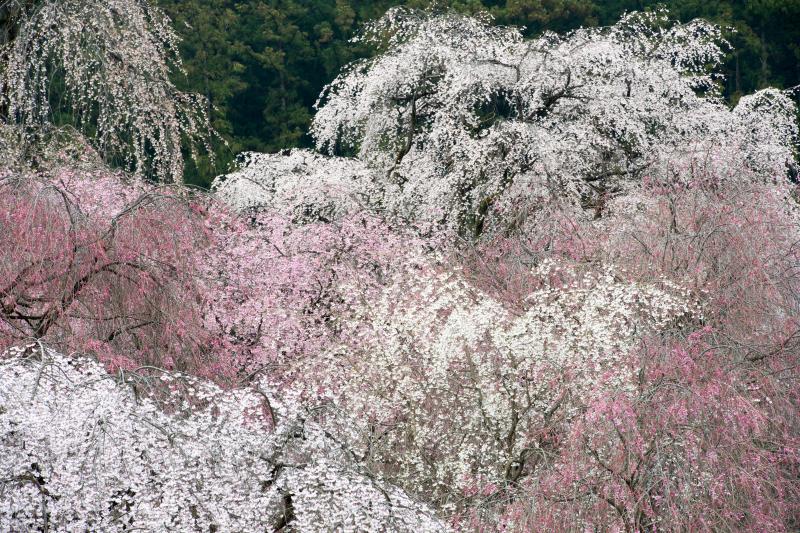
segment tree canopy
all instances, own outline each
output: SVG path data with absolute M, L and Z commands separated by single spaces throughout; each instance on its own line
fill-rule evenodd
M 350 42 L 367 21 L 375 19 L 397 3 L 383 1 L 315 0 L 237 1 L 159 0 L 158 4 L 173 18 L 177 32 L 183 39 L 180 46 L 188 75 L 175 80 L 184 89 L 207 97 L 214 125 L 230 143 L 229 147 L 218 146 L 219 163 L 214 167 L 203 161 L 198 168 L 189 163 L 189 180 L 207 185 L 213 176 L 223 172 L 234 155 L 244 150 L 271 152 L 290 147 L 310 147 L 313 141 L 305 135 L 313 113 L 313 106 L 322 88 L 338 74 L 341 67 L 372 52 L 361 42 Z M 677 0 L 667 3 L 673 17 L 687 23 L 698 16 L 720 25 L 724 36 L 732 45 L 723 55 L 724 97 L 734 105 L 742 95 L 770 86 L 786 88 L 800 84 L 800 31 L 796 22 L 800 17 L 800 3 L 793 1 L 766 2 Z M 561 32 L 573 29 L 614 24 L 625 11 L 656 9 L 661 2 L 653 0 L 557 0 L 455 1 L 434 3 L 433 10 L 450 8 L 470 15 L 487 10 L 499 25 L 521 26 L 526 37 L 537 36 L 547 30 Z M 403 3 L 416 8 L 428 6 L 423 0 L 412 0 Z
M 184 168 L 184 148 L 196 157 L 198 147 L 210 151 L 209 141 L 212 134 L 203 103 L 195 94 L 182 92 L 175 87 L 171 78 L 183 69 L 177 46 L 178 39 L 169 20 L 161 10 L 147 2 L 62 0 L 37 0 L 28 2 L 4 2 L 2 9 L 3 41 L 0 50 L 0 113 L 5 126 L 18 128 L 25 144 L 50 134 L 54 128 L 65 125 L 75 128 L 89 138 L 105 160 L 118 166 L 168 182 L 182 180 Z
M 732 100 L 721 81 L 730 57 L 725 29 L 702 19 L 679 22 L 663 8 L 627 13 L 612 24 L 553 33 L 499 26 L 475 3 L 453 10 L 394 7 L 363 27 L 355 46 L 371 52 L 346 63 L 319 96 L 307 139 L 314 147 L 242 154 L 237 166 L 204 191 L 177 182 L 199 123 L 181 120 L 206 114 L 234 141 L 238 122 L 224 123 L 248 91 L 245 59 L 222 63 L 243 74 L 238 82 L 190 67 L 185 82 L 202 73 L 208 90 L 190 98 L 170 77 L 179 63 L 167 18 L 145 0 L 40 0 L 2 5 L 6 16 L 0 134 L 0 530 L 306 530 L 479 531 L 795 531 L 800 521 L 800 194 L 797 178 L 798 124 L 792 90 L 762 88 Z M 268 105 L 291 109 L 290 84 L 316 79 L 314 56 L 287 52 L 281 43 L 304 34 L 288 17 L 295 8 L 239 3 L 228 6 L 276 23 L 256 27 L 247 39 L 266 39 L 240 56 L 282 67 Z M 294 6 L 309 18 L 324 13 L 315 39 L 336 35 L 334 13 Z M 545 1 L 538 9 L 556 26 L 572 4 Z M 356 21 L 359 9 L 336 4 L 342 27 Z M 101 21 L 112 25 L 91 35 L 82 30 Z M 59 13 L 78 26 L 58 27 Z

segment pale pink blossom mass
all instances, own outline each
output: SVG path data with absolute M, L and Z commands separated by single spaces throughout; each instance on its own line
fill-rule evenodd
M 0 531 L 626 531 L 793 531 L 800 525 L 800 270 L 800 194 L 789 177 L 798 149 L 797 109 L 788 93 L 767 88 L 728 106 L 719 92 L 719 69 L 726 44 L 718 27 L 700 20 L 678 24 L 664 10 L 629 14 L 613 26 L 525 40 L 516 28 L 495 27 L 488 18 L 394 9 L 366 28 L 361 38 L 373 43 L 378 53 L 347 68 L 321 95 L 311 130 L 316 149 L 246 155 L 206 193 L 181 186 L 180 137 L 204 144 L 205 118 L 191 98 L 173 91 L 166 66 L 177 57 L 171 27 L 146 1 L 51 1 L 27 21 L 26 41 L 13 41 L 0 82 L 1 105 L 22 117 L 18 125 L 3 124 L 0 142 Z M 65 75 L 88 82 L 68 92 L 76 109 L 99 114 L 96 132 L 23 133 L 50 120 L 39 90 L 49 65 L 23 58 L 25 42 L 64 63 Z M 95 59 L 70 55 L 79 28 L 51 23 L 60 12 L 74 20 L 122 20 L 97 38 L 113 43 L 143 38 L 145 43 Z M 127 84 L 112 65 L 116 53 L 135 71 L 152 71 L 155 93 Z

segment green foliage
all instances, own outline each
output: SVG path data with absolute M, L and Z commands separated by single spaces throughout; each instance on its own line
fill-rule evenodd
M 391 3 L 359 5 L 348 0 L 296 0 L 248 1 L 160 0 L 159 4 L 173 19 L 176 28 L 184 40 L 180 48 L 185 59 L 186 76 L 178 82 L 183 89 L 207 96 L 214 127 L 228 143 L 216 146 L 217 162 L 213 166 L 206 162 L 187 165 L 185 181 L 207 187 L 211 178 L 225 170 L 236 154 L 244 150 L 271 152 L 287 147 L 311 145 L 306 135 L 315 102 L 323 86 L 332 80 L 343 66 L 367 51 L 348 42 L 361 22 L 381 15 Z
M 199 93 L 208 98 L 213 125 L 228 143 L 216 146 L 217 160 L 213 166 L 206 160 L 187 163 L 185 181 L 206 187 L 212 177 L 225 171 L 237 152 L 245 150 L 273 152 L 283 148 L 311 146 L 306 134 L 318 94 L 346 64 L 371 52 L 362 44 L 349 42 L 363 23 L 380 16 L 391 6 L 401 3 L 420 8 L 451 9 L 467 13 L 489 11 L 500 24 L 524 26 L 526 35 L 535 35 L 547 30 L 562 32 L 578 27 L 613 24 L 624 11 L 651 9 L 665 2 L 640 0 L 361 0 L 158 0 L 158 4 L 171 16 L 181 37 L 186 76 L 176 81 L 183 90 Z M 740 96 L 766 86 L 791 87 L 800 82 L 800 0 L 674 0 L 665 3 L 674 17 L 684 21 L 702 17 L 726 27 L 726 35 L 735 49 L 728 54 L 725 94 L 734 104 Z

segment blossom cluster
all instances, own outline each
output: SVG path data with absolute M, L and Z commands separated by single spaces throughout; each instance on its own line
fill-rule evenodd
M 107 170 L 95 153 L 58 136 L 48 142 L 37 167 L 12 162 L 26 147 L 0 157 L 0 348 L 8 350 L 0 359 L 0 530 L 187 530 L 596 531 L 794 530 L 800 521 L 800 272 L 800 195 L 788 175 L 798 130 L 787 93 L 766 88 L 728 110 L 717 91 L 715 70 L 726 46 L 718 28 L 703 21 L 675 24 L 664 11 L 627 15 L 615 26 L 524 40 L 517 29 L 492 27 L 489 19 L 395 9 L 366 29 L 365 38 L 381 43 L 378 55 L 350 66 L 323 95 L 312 130 L 318 149 L 244 155 L 239 169 L 216 180 L 211 195 Z M 0 146 L 14 146 L 15 128 L 0 129 Z
M 431 510 L 363 469 L 349 458 L 348 451 L 313 423 L 296 404 L 257 384 L 245 389 L 227 390 L 190 376 L 165 372 L 151 375 L 124 372 L 111 376 L 95 360 L 62 355 L 36 343 L 7 351 L 0 362 L 0 528 L 10 531 L 35 529 L 127 531 L 132 529 L 155 530 L 241 531 L 262 529 L 266 525 L 278 530 L 291 519 L 291 527 L 306 531 L 380 527 L 401 531 L 444 531 Z
M 21 126 L 25 144 L 54 129 L 54 113 L 70 114 L 74 127 L 90 136 L 95 146 L 105 159 L 140 173 L 146 173 L 166 181 L 180 181 L 183 174 L 184 159 L 181 147 L 188 147 L 194 156 L 198 147 L 207 149 L 212 134 L 204 100 L 201 96 L 179 92 L 172 80 L 173 74 L 182 72 L 177 36 L 168 17 L 150 2 L 125 0 L 48 0 L 39 2 L 11 2 L 7 8 L 15 37 L 0 47 L 3 66 L 0 76 L 0 98 L 9 124 Z M 56 101 L 64 107 L 53 109 Z

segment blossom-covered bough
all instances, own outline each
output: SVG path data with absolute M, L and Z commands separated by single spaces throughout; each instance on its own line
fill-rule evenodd
M 496 486 L 517 480 L 534 468 L 538 458 L 531 457 L 547 438 L 547 434 L 573 419 L 588 399 L 606 386 L 626 390 L 633 385 L 632 369 L 622 363 L 638 335 L 700 318 L 686 294 L 667 283 L 662 287 L 631 284 L 607 272 L 577 276 L 569 269 L 545 263 L 529 276 L 529 284 L 541 287 L 525 295 L 521 307 L 510 307 L 469 284 L 457 273 L 441 272 L 396 285 L 363 314 L 372 320 L 374 330 L 359 346 L 343 347 L 308 361 L 312 366 L 304 374 L 320 376 L 335 404 L 344 411 L 357 413 L 366 424 L 363 433 L 368 438 L 361 443 L 366 460 L 382 466 L 411 490 L 449 502 L 475 481 Z M 409 461 L 397 460 L 408 453 Z
M 22 144 L 35 144 L 40 137 L 48 135 L 55 126 L 66 123 L 87 134 L 105 159 L 114 164 L 167 181 L 181 181 L 184 160 L 181 148 L 187 146 L 194 156 L 198 148 L 207 149 L 212 134 L 205 104 L 201 96 L 179 92 L 170 78 L 183 69 L 177 48 L 178 38 L 165 14 L 146 0 L 10 0 L 3 3 L 3 38 L 0 42 L 0 119 L 5 125 L 16 126 Z
M 726 46 L 717 27 L 702 20 L 677 25 L 664 11 L 629 14 L 612 27 L 576 30 L 563 37 L 549 33 L 529 42 L 515 28 L 495 28 L 486 21 L 456 15 L 430 16 L 395 8 L 370 27 L 364 38 L 386 46 L 384 53 L 350 66 L 323 94 L 311 130 L 320 150 L 333 154 L 352 153 L 376 172 L 384 191 L 384 209 L 427 228 L 449 228 L 472 237 L 517 228 L 524 229 L 541 205 L 558 201 L 581 205 L 599 218 L 610 196 L 624 192 L 647 175 L 672 181 L 674 177 L 657 171 L 664 166 L 701 164 L 709 148 L 735 142 L 732 165 L 745 165 L 762 176 L 782 175 L 791 159 L 791 143 L 797 131 L 790 97 L 771 89 L 743 98 L 731 112 L 720 97 L 716 74 Z
M 197 321 L 201 309 L 191 298 L 198 285 L 192 281 L 197 271 L 192 254 L 208 238 L 202 233 L 202 219 L 193 211 L 189 193 L 172 187 L 157 187 L 107 171 L 70 168 L 64 164 L 51 175 L 37 175 L 9 170 L 0 179 L 0 197 L 4 206 L 0 214 L 0 243 L 8 251 L 0 261 L 0 344 L 4 347 L 30 338 L 43 339 L 63 350 L 93 352 L 112 367 L 145 364 L 162 366 L 169 360 L 177 361 L 180 369 L 198 369 L 207 337 Z
M 791 531 L 800 523 L 800 276 L 800 211 L 796 186 L 786 177 L 797 151 L 795 107 L 784 92 L 768 89 L 743 98 L 730 110 L 717 93 L 715 69 L 724 46 L 717 28 L 702 21 L 676 24 L 663 11 L 628 15 L 614 26 L 524 41 L 516 29 L 491 27 L 489 19 L 392 10 L 366 33 L 385 45 L 377 56 L 353 65 L 324 93 L 312 130 L 319 149 L 244 155 L 240 169 L 215 181 L 213 197 L 110 172 L 78 146 L 50 143 L 35 171 L 0 157 L 0 245 L 0 283 L 0 347 L 12 347 L 0 366 L 0 528 L 276 530 L 378 530 L 627 531 L 756 530 Z
M 344 447 L 309 420 L 302 407 L 286 397 L 279 398 L 269 389 L 255 384 L 247 389 L 225 391 L 210 383 L 183 375 L 164 372 L 146 377 L 135 372 L 110 375 L 94 360 L 64 356 L 37 343 L 7 352 L 0 361 L 0 528 L 7 531 L 34 530 L 128 530 L 233 531 L 271 530 L 322 531 L 353 529 L 436 532 L 445 529 L 428 508 L 358 466 Z

